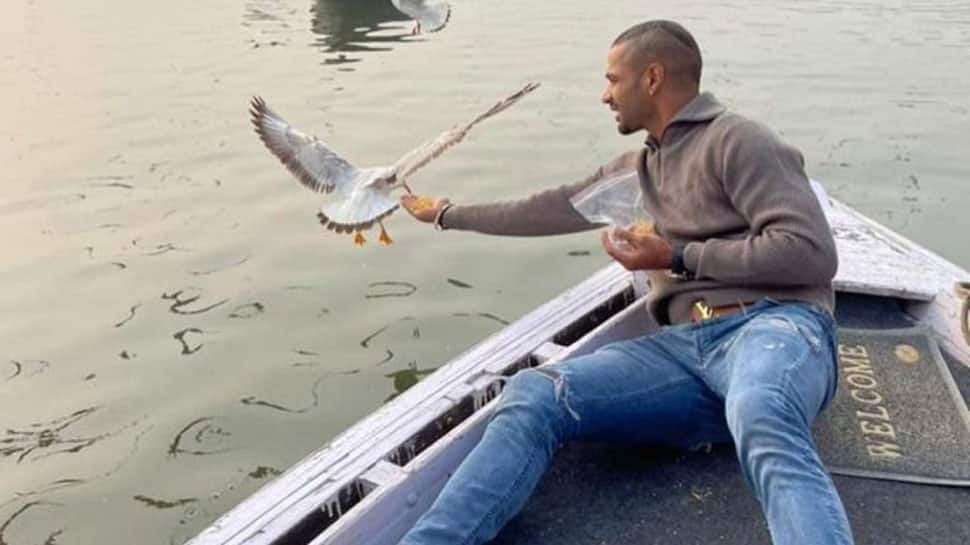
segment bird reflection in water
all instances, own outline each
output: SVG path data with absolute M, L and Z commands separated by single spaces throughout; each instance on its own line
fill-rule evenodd
M 335 55 L 326 59 L 326 64 L 341 64 L 359 62 L 360 58 L 348 54 L 390 50 L 392 44 L 400 42 L 412 35 L 407 25 L 387 24 L 410 21 L 409 17 L 395 9 L 389 0 L 315 0 L 311 6 L 312 18 L 312 32 L 317 35 L 314 45 L 326 53 Z M 378 32 L 390 29 L 392 32 Z
M 444 28 L 450 18 L 451 8 L 448 2 L 441 0 L 391 0 L 392 4 L 400 11 L 414 18 L 415 24 L 412 34 L 416 35 L 424 32 L 437 32 Z

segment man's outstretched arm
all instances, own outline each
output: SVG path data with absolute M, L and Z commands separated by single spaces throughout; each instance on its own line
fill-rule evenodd
M 638 152 L 630 152 L 601 167 L 591 176 L 579 182 L 543 191 L 521 199 L 477 205 L 454 205 L 447 199 L 435 198 L 431 206 L 421 206 L 423 199 L 407 195 L 401 198 L 402 205 L 419 221 L 433 223 L 437 220 L 441 228 L 448 229 L 465 230 L 494 235 L 517 236 L 539 236 L 571 233 L 594 229 L 602 225 L 589 222 L 571 204 L 570 199 L 579 192 L 606 176 L 619 170 L 631 168 L 635 163 Z

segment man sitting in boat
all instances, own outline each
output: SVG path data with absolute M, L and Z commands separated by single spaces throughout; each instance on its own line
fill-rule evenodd
M 545 191 L 522 200 L 482 205 L 453 205 L 446 199 L 434 199 L 432 206 L 419 206 L 415 197 L 402 197 L 402 203 L 417 219 L 444 228 L 502 235 L 534 236 L 566 233 L 597 228 L 571 205 L 572 196 L 612 174 L 633 168 L 638 172 L 646 212 L 655 219 L 655 233 L 615 229 L 619 244 L 603 233 L 604 250 L 627 269 L 653 271 L 647 309 L 663 327 L 657 333 L 609 345 L 589 355 L 519 372 L 509 381 L 483 437 L 450 480 L 433 505 L 401 542 L 405 545 L 479 544 L 494 537 L 505 522 L 521 509 L 561 444 L 570 439 L 618 440 L 687 448 L 713 442 L 733 441 L 744 476 L 763 508 L 774 544 L 851 544 L 851 530 L 834 484 L 817 455 L 810 432 L 813 420 L 832 398 L 837 380 L 832 279 L 838 267 L 834 240 L 805 173 L 802 155 L 763 125 L 726 110 L 711 94 L 698 92 L 702 62 L 699 47 L 689 32 L 676 22 L 657 20 L 635 25 L 618 36 L 608 51 L 605 89 L 600 99 L 614 112 L 620 134 L 648 131 L 645 145 L 610 162 L 582 182 Z

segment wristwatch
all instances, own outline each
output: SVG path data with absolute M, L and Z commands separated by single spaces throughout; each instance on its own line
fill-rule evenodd
M 441 231 L 448 229 L 442 222 L 443 218 L 445 212 L 453 206 L 453 203 L 449 202 L 445 202 L 439 210 L 435 216 L 433 223 L 435 229 Z
M 683 279 L 691 279 L 694 277 L 693 272 L 688 270 L 685 264 L 684 257 L 685 245 L 683 244 L 676 243 L 672 245 L 672 258 L 671 273 Z

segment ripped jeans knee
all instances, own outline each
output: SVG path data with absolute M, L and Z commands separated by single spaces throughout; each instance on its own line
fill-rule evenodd
M 491 418 L 493 422 L 500 419 L 510 419 L 527 428 L 542 428 L 556 436 L 560 443 L 574 435 L 581 417 L 571 404 L 567 376 L 553 365 L 521 370 L 510 379 Z

